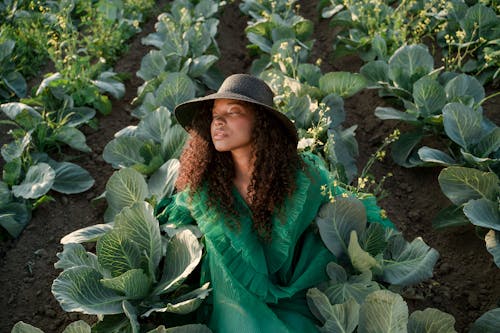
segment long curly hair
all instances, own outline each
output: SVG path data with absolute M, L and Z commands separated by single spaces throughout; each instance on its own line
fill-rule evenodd
M 252 132 L 253 152 L 255 159 L 255 164 L 248 190 L 248 194 L 253 222 L 253 229 L 261 240 L 270 241 L 272 232 L 272 215 L 276 213 L 284 224 L 284 213 L 281 209 L 282 205 L 287 197 L 292 195 L 296 186 L 296 171 L 304 166 L 298 154 L 294 140 L 290 140 L 289 136 L 281 123 L 258 105 L 242 103 L 254 109 L 255 113 L 255 127 Z M 231 228 L 238 229 L 239 223 L 238 218 L 239 214 L 235 207 L 235 199 L 233 193 L 233 181 L 235 173 L 231 152 L 218 152 L 213 145 L 210 134 L 211 111 L 212 105 L 208 104 L 204 109 L 200 110 L 195 118 L 189 131 L 190 137 L 180 158 L 180 169 L 179 176 L 176 182 L 176 189 L 180 191 L 188 187 L 192 196 L 205 183 L 208 187 L 208 207 L 215 207 L 225 215 L 225 220 Z

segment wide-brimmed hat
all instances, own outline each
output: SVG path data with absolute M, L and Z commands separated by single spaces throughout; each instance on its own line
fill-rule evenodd
M 296 128 L 291 120 L 284 114 L 275 109 L 273 100 L 274 94 L 268 85 L 262 80 L 256 77 L 246 74 L 233 74 L 225 79 L 217 92 L 200 98 L 196 98 L 180 104 L 175 107 L 174 114 L 179 124 L 186 129 L 190 129 L 192 124 L 193 119 L 197 113 L 203 109 L 208 103 L 212 103 L 216 99 L 232 99 L 252 103 L 256 105 L 261 106 L 260 110 L 267 112 L 281 123 L 288 134 L 297 144 L 298 138 Z

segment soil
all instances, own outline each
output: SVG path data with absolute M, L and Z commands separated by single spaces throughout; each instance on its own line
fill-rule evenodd
M 124 99 L 113 101 L 113 112 L 107 116 L 98 116 L 99 130 L 84 129 L 88 144 L 94 152 L 83 157 L 77 162 L 89 171 L 96 181 L 94 187 L 82 194 L 68 196 L 52 193 L 55 200 L 38 208 L 33 214 L 32 221 L 18 239 L 4 241 L 0 246 L 0 332 L 9 332 L 14 324 L 21 320 L 36 326 L 47 332 L 61 332 L 68 323 L 81 318 L 92 324 L 96 317 L 64 312 L 51 294 L 51 284 L 60 272 L 53 267 L 57 259 L 56 254 L 62 250 L 59 240 L 65 235 L 77 229 L 102 222 L 106 203 L 91 201 L 103 192 L 107 181 L 114 171 L 102 158 L 103 147 L 112 139 L 115 132 L 138 121 L 129 115 L 133 107 L 131 103 L 143 81 L 134 75 L 139 70 L 142 57 L 151 49 L 141 44 L 141 38 L 154 31 L 156 16 L 168 1 L 159 1 L 158 10 L 145 24 L 141 33 L 130 40 L 129 50 L 114 66 L 114 71 L 129 73 L 129 78 L 125 81 L 126 93 Z M 431 221 L 441 209 L 450 203 L 443 195 L 437 183 L 440 168 L 425 168 L 405 169 L 394 164 L 389 157 L 373 165 L 372 172 L 378 179 L 390 172 L 394 175 L 386 180 L 384 188 L 390 194 L 379 202 L 408 241 L 421 236 L 428 245 L 439 251 L 440 257 L 431 279 L 405 290 L 404 296 L 411 312 L 433 306 L 455 316 L 457 332 L 466 332 L 474 320 L 487 310 L 500 306 L 500 270 L 494 263 L 490 254 L 486 251 L 484 241 L 477 237 L 473 226 L 437 231 L 432 229 Z M 374 116 L 374 107 L 388 104 L 373 90 L 365 90 L 345 100 L 346 120 L 345 127 L 357 124 L 356 136 L 359 146 L 358 166 L 360 170 L 385 137 L 402 124 L 380 120 Z M 226 5 L 220 17 L 219 32 L 217 40 L 222 56 L 217 65 L 225 75 L 249 71 L 251 60 L 246 49 L 247 40 L 244 31 L 248 20 L 240 13 L 237 1 Z M 339 59 L 330 59 L 332 41 L 335 33 L 326 20 L 319 18 L 317 10 L 317 1 L 300 1 L 300 14 L 314 23 L 315 42 L 310 61 L 323 58 L 322 67 L 323 73 L 331 71 L 344 71 L 357 72 L 362 64 L 361 60 L 352 56 Z M 489 100 L 485 106 L 485 110 L 498 110 L 500 98 Z

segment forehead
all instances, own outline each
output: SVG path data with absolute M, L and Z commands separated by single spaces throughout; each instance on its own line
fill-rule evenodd
M 225 111 L 232 106 L 236 105 L 241 107 L 246 110 L 250 110 L 252 108 L 251 107 L 248 103 L 241 101 L 230 99 L 215 99 L 214 102 L 212 110 L 215 111 Z

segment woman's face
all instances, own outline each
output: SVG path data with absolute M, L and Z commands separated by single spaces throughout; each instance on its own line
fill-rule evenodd
M 229 151 L 234 152 L 237 150 L 251 150 L 252 142 L 252 131 L 254 126 L 255 116 L 253 108 L 242 102 L 229 99 L 216 99 L 213 106 L 212 113 L 211 129 L 210 127 L 212 141 L 217 151 L 222 152 Z

